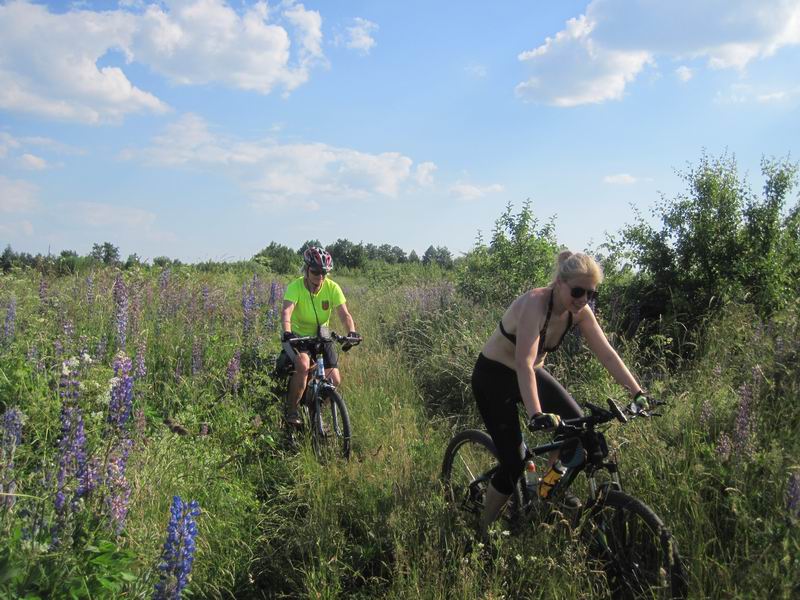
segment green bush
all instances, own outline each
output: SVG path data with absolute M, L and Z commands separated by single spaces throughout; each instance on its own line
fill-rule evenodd
M 505 211 L 495 223 L 492 239 L 487 247 L 479 237 L 474 249 L 467 254 L 461 262 L 457 275 L 458 289 L 467 298 L 476 303 L 492 306 L 506 306 L 519 294 L 532 287 L 545 285 L 549 283 L 558 248 L 552 222 L 540 226 L 531 209 L 530 201 L 526 201 L 517 215 L 513 214 L 511 203 L 507 206 Z
M 752 302 L 762 315 L 770 315 L 796 297 L 800 272 L 800 247 L 798 243 L 798 204 L 785 214 L 789 195 L 797 181 L 797 165 L 788 161 L 762 160 L 762 172 L 766 180 L 763 197 L 757 198 L 739 174 L 735 160 L 727 156 L 716 159 L 703 156 L 698 165 L 683 174 L 689 191 L 671 200 L 663 199 L 653 213 L 662 223 L 658 230 L 639 217 L 637 223 L 623 230 L 621 244 L 613 246 L 618 258 L 620 253 L 625 254 L 639 270 L 637 283 L 638 310 L 642 319 L 656 320 L 662 318 L 683 323 L 690 328 L 702 322 L 706 314 L 733 300 Z

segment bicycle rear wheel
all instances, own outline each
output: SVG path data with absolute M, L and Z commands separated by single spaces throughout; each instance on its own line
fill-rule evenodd
M 312 444 L 318 460 L 323 461 L 338 458 L 349 459 L 351 447 L 351 426 L 346 405 L 340 394 L 335 390 L 323 390 L 317 406 L 319 410 L 314 410 L 312 417 L 313 425 L 311 429 L 312 435 Z
M 499 467 L 496 449 L 491 437 L 485 432 L 478 430 L 464 430 L 452 438 L 445 452 L 441 475 L 447 501 L 461 513 L 479 516 L 483 508 L 486 491 L 492 477 Z M 518 485 L 504 513 L 506 519 L 513 519 L 518 512 L 517 507 L 521 506 L 521 499 Z
M 588 546 L 589 560 L 597 562 L 606 576 L 611 597 L 615 599 L 660 598 L 665 599 L 683 599 L 688 593 L 685 574 L 675 541 L 660 519 L 649 507 L 639 500 L 619 491 L 610 491 L 588 510 L 588 514 L 583 524 L 582 535 Z

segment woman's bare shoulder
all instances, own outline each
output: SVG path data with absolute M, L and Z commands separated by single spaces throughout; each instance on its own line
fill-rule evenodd
M 546 310 L 547 303 L 549 298 L 549 288 L 535 288 L 525 292 L 516 298 L 507 312 L 512 313 L 516 323 L 523 314 L 529 315 L 541 313 L 543 314 Z

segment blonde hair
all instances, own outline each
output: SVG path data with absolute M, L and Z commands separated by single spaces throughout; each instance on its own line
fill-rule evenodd
M 554 282 L 559 279 L 563 281 L 568 281 L 576 277 L 586 276 L 592 278 L 597 286 L 603 281 L 603 274 L 602 269 L 595 259 L 588 255 L 580 252 L 575 253 L 566 250 L 559 253 L 553 279 Z

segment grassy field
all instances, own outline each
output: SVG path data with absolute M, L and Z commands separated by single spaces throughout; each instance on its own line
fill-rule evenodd
M 0 517 L 0 597 L 152 597 L 159 581 L 174 590 L 187 564 L 163 553 L 174 496 L 199 503 L 199 514 L 177 523 L 196 546 L 185 598 L 602 598 L 603 580 L 584 565 L 582 548 L 565 528 L 541 524 L 512 537 L 498 533 L 491 551 L 476 546 L 472 529 L 447 509 L 438 479 L 443 452 L 452 433 L 477 421 L 468 385 L 472 364 L 498 313 L 465 302 L 439 272 L 418 269 L 406 277 L 376 274 L 339 278 L 365 343 L 342 357 L 343 388 L 355 434 L 351 462 L 318 465 L 310 446 L 293 453 L 285 447 L 280 429 L 280 408 L 272 393 L 270 358 L 279 349 L 275 313 L 286 281 L 254 267 L 207 273 L 190 267 L 169 270 L 97 271 L 87 275 L 45 279 L 32 270 L 0 276 L 0 411 L 4 416 Z M 626 361 L 669 406 L 664 417 L 613 430 L 607 435 L 619 454 L 625 488 L 651 505 L 673 530 L 689 569 L 692 598 L 796 597 L 800 590 L 800 460 L 797 353 L 800 339 L 794 308 L 764 323 L 746 306 L 731 306 L 717 316 L 690 364 L 674 360 L 671 343 L 642 345 L 638 338 L 613 340 Z M 583 401 L 621 393 L 573 336 L 549 367 Z M 185 532 L 194 519 L 197 537 Z

